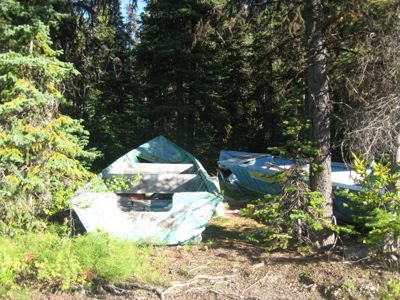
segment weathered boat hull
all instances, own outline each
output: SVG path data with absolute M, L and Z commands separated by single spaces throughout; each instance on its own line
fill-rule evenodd
M 237 185 L 237 188 L 251 191 L 256 193 L 265 194 L 277 194 L 281 192 L 282 186 L 277 181 L 274 176 L 279 170 L 270 166 L 270 165 L 279 166 L 283 166 L 287 164 L 287 161 L 267 154 L 253 153 L 244 152 L 242 157 L 241 152 L 235 151 L 221 151 L 220 158 L 218 163 L 220 171 L 220 177 L 225 178 L 230 176 L 229 180 L 232 185 Z M 226 174 L 226 169 L 232 174 Z
M 101 172 L 100 176 L 104 179 L 120 176 L 133 177 L 139 174 L 141 178 L 137 181 L 129 182 L 123 189 L 115 193 L 108 192 L 104 193 L 82 192 L 71 200 L 72 207 L 86 230 L 90 232 L 101 230 L 117 237 L 146 243 L 171 245 L 199 241 L 206 226 L 218 204 L 222 199 L 215 184 L 197 159 L 165 138 L 161 136 L 146 143 L 131 151 L 116 161 Z
M 282 186 L 278 181 L 276 177 L 277 172 L 286 170 L 293 166 L 295 161 L 267 154 L 242 152 L 236 151 L 221 151 L 218 163 L 219 167 L 221 184 L 226 187 L 244 192 L 249 192 L 261 194 L 279 194 L 282 190 Z M 348 189 L 352 191 L 358 191 L 362 188 L 357 182 L 357 175 L 343 163 L 332 162 L 332 187 L 334 191 L 342 189 Z M 352 209 L 350 201 L 344 197 L 337 197 L 334 201 L 334 212 L 337 218 L 346 222 L 351 222 L 353 218 L 357 213 Z M 300 167 L 307 172 L 309 164 L 300 162 Z
M 214 195 L 206 192 L 200 192 L 196 193 L 174 193 L 171 208 L 167 211 L 124 211 L 120 209 L 119 201 L 121 196 L 114 193 L 84 193 L 74 198 L 72 202 L 74 209 L 86 230 L 90 232 L 101 230 L 109 233 L 116 237 L 131 240 L 142 243 L 161 244 L 167 244 L 172 245 L 187 242 L 196 242 L 201 240 L 201 234 L 211 217 L 214 210 L 220 199 Z

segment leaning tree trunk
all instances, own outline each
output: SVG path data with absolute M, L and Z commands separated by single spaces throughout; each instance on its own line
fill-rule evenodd
M 323 28 L 323 9 L 322 0 L 305 0 L 305 9 L 304 13 L 305 23 L 305 34 L 307 46 L 307 79 L 308 93 L 312 122 L 312 139 L 315 145 L 317 151 L 310 166 L 310 186 L 312 191 L 318 191 L 327 200 L 324 209 L 324 218 L 331 220 L 333 213 L 332 204 L 331 165 L 330 138 L 330 121 L 331 107 L 329 93 L 327 70 L 327 58 Z M 315 243 L 317 247 L 322 247 L 334 242 L 332 234 L 327 231 L 316 234 Z

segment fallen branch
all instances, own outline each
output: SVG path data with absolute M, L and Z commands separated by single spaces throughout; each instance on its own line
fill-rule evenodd
M 266 279 L 266 278 L 269 274 L 269 272 L 267 272 L 263 277 L 256 281 L 252 284 L 243 290 L 242 293 L 243 294 L 247 291 L 253 287 L 257 284 Z
M 185 291 L 185 294 L 192 292 L 197 292 L 206 290 L 210 288 L 210 286 L 202 286 L 198 287 L 194 287 L 189 289 Z
M 173 284 L 173 285 L 162 292 L 162 296 L 161 299 L 164 299 L 165 295 L 175 288 L 180 287 L 191 285 L 197 282 L 199 280 L 195 279 L 193 279 L 187 282 L 178 282 Z
M 214 276 L 202 275 L 198 275 L 194 277 L 198 279 L 214 280 L 221 279 L 225 279 L 225 280 L 229 278 L 231 278 L 236 276 L 238 275 L 230 275 Z
M 207 265 L 202 265 L 195 267 L 190 270 L 189 269 L 189 273 L 191 273 L 196 270 L 200 269 L 207 268 L 207 267 L 209 263 L 205 264 Z
M 221 296 L 232 299 L 249 300 L 260 300 L 263 298 L 255 297 L 250 297 L 241 295 L 231 294 L 224 293 L 215 291 L 216 290 L 209 290 L 209 292 L 214 293 L 217 297 L 218 299 L 218 296 Z
M 119 296 L 124 295 L 126 295 L 130 293 L 126 290 L 121 288 L 119 288 L 113 285 L 105 285 L 103 286 L 102 286 L 105 291 L 111 294 Z
M 126 283 L 121 283 L 115 284 L 115 287 L 126 291 L 127 290 L 139 289 L 144 290 L 151 292 L 155 294 L 162 300 L 164 300 L 163 292 L 158 288 L 157 287 L 146 284 L 133 283 L 129 283 L 125 282 Z
M 345 264 L 353 264 L 358 263 L 365 260 L 369 260 L 372 258 L 369 255 L 367 256 L 356 260 L 350 261 L 352 260 L 343 260 L 342 263 Z
M 211 293 L 215 294 L 218 299 L 218 296 L 223 296 L 227 298 L 234 299 L 243 299 L 243 297 L 239 295 L 232 295 L 219 292 L 218 292 L 214 290 L 210 290 Z
M 197 275 L 192 279 L 186 282 L 177 282 L 175 283 L 170 287 L 165 290 L 161 293 L 161 299 L 165 299 L 165 295 L 170 292 L 174 289 L 181 287 L 188 286 L 196 283 L 201 280 L 207 280 L 209 281 L 225 279 L 223 280 L 233 277 L 237 275 L 231 275 L 215 276 L 201 275 Z

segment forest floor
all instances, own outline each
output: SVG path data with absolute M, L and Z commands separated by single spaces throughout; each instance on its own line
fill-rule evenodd
M 158 270 L 160 277 L 157 284 L 125 291 L 117 289 L 113 293 L 107 292 L 92 294 L 82 291 L 75 294 L 50 294 L 39 292 L 32 295 L 33 299 L 174 299 L 339 299 L 392 299 L 400 295 L 400 286 L 391 287 L 392 296 L 388 296 L 388 280 L 400 280 L 399 273 L 388 266 L 368 258 L 365 248 L 357 245 L 347 246 L 339 245 L 329 253 L 317 253 L 302 255 L 293 251 L 268 251 L 261 245 L 251 241 L 248 237 L 257 232 L 262 226 L 253 220 L 241 217 L 234 213 L 212 219 L 203 236 L 203 242 L 199 244 L 169 247 L 155 247 L 153 255 L 153 266 Z

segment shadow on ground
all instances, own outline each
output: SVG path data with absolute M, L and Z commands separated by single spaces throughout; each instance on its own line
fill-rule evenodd
M 307 265 L 322 262 L 334 262 L 357 263 L 358 266 L 364 268 L 371 268 L 373 263 L 368 257 L 368 252 L 365 252 L 365 245 L 361 249 L 359 244 L 349 245 L 338 244 L 335 248 L 329 249 L 323 249 L 302 255 L 294 249 L 280 249 L 273 251 L 267 249 L 266 244 L 261 242 L 265 236 L 265 231 L 266 227 L 251 219 L 238 216 L 229 216 L 224 218 L 217 217 L 212 220 L 203 233 L 203 243 L 209 247 L 215 249 L 225 249 L 229 251 L 234 251 L 238 254 L 243 255 L 254 262 L 258 262 L 263 258 L 268 257 L 268 264 L 278 265 L 281 264 L 289 265 L 293 264 L 300 265 Z
M 249 224 L 244 223 L 244 218 L 225 218 L 227 219 L 217 218 L 211 222 L 203 233 L 203 243 L 214 249 L 221 248 L 235 251 L 239 254 L 244 255 L 253 260 L 258 261 L 260 257 L 265 253 L 265 247 L 259 244 L 254 237 L 257 235 L 260 228 L 257 227 L 252 220 L 248 220 Z

